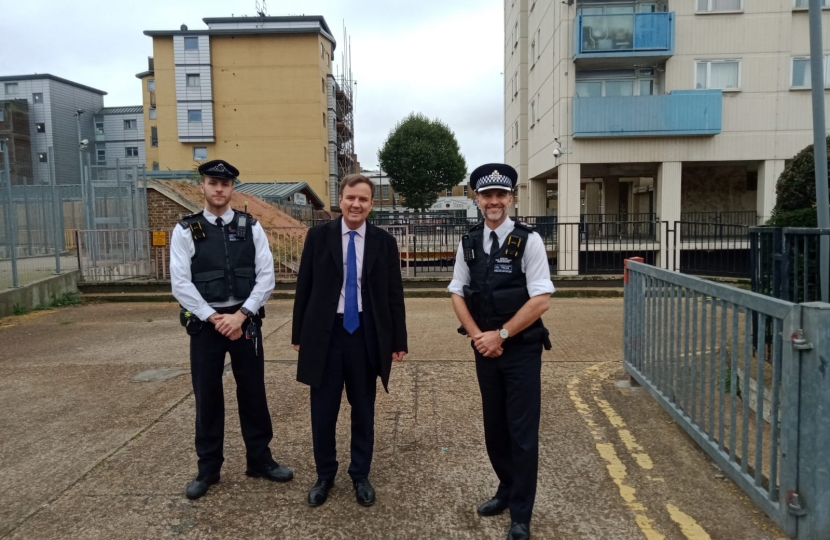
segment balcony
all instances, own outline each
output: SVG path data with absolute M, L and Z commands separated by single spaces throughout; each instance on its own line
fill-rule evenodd
M 674 43 L 675 21 L 674 13 L 659 12 L 651 13 L 592 15 L 578 15 L 574 59 L 581 67 L 594 65 L 601 66 L 612 66 L 616 64 L 631 63 L 632 58 L 643 58 L 653 62 L 664 62 L 674 55 Z
M 664 95 L 586 98 L 574 98 L 574 138 L 645 137 L 668 136 L 711 136 L 721 133 L 722 111 L 722 94 L 720 90 L 683 90 Z
M 106 140 L 105 132 L 104 131 L 100 129 L 96 129 L 95 136 L 95 141 L 98 142 L 105 142 Z

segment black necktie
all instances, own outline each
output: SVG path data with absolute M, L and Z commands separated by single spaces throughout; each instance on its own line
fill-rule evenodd
M 491 239 L 491 245 L 489 255 L 490 258 L 493 258 L 498 253 L 499 249 L 499 245 L 498 236 L 495 231 L 491 231 L 490 235 Z
M 215 224 L 216 226 L 221 228 L 224 224 L 222 218 L 220 217 L 218 217 L 215 222 Z

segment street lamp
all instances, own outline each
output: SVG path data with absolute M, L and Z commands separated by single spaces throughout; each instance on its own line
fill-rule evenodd
M 87 230 L 91 229 L 89 218 L 89 203 L 87 199 L 88 194 L 84 180 L 83 161 L 83 151 L 87 148 L 82 138 L 80 121 L 81 115 L 85 113 L 85 109 L 76 109 L 76 122 L 78 141 L 78 146 L 79 168 L 81 191 L 84 196 L 85 203 L 84 220 L 85 226 Z
M 379 195 L 380 205 L 380 212 L 382 215 L 383 211 L 383 201 L 382 180 L 382 168 L 379 166 L 378 176 L 380 189 Z

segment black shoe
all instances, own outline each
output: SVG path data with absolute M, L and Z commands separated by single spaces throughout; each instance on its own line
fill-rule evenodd
M 376 495 L 375 490 L 367 478 L 353 481 L 356 499 L 359 504 L 363 506 L 372 506 L 375 502 Z
M 287 467 L 274 463 L 275 464 L 260 468 L 253 468 L 249 466 L 246 472 L 247 476 L 255 478 L 262 478 L 276 482 L 287 482 L 293 479 L 293 472 Z
M 187 484 L 186 491 L 186 498 L 193 500 L 198 499 L 206 494 L 210 486 L 219 482 L 220 478 L 219 472 L 214 474 L 205 476 L 199 476 Z
M 512 524 L 507 537 L 507 540 L 530 540 L 530 533 L 529 524 L 523 523 L 512 523 Z
M 333 488 L 334 484 L 333 480 L 319 480 L 313 485 L 308 494 L 307 501 L 308 505 L 312 507 L 316 507 L 325 503 L 327 499 L 329 491 Z
M 494 497 L 482 504 L 477 508 L 477 512 L 480 516 L 484 516 L 486 517 L 499 515 L 505 511 L 508 507 L 508 501 L 499 499 Z

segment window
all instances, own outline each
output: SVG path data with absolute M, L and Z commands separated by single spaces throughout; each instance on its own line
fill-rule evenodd
M 188 123 L 198 123 L 202 122 L 202 110 L 188 110 Z
M 47 163 L 48 159 L 47 157 L 47 153 L 40 152 L 39 154 L 38 152 L 38 161 L 42 163 Z
M 700 13 L 724 12 L 735 11 L 741 11 L 743 8 L 742 4 L 744 0 L 697 0 L 697 12 Z
M 159 163 L 154 161 L 152 164 L 151 169 L 154 171 L 159 171 Z
M 736 60 L 718 60 L 716 61 L 698 61 L 696 64 L 696 89 L 709 89 L 736 90 L 740 90 L 740 61 Z
M 519 140 L 519 124 L 518 119 L 514 125 L 514 130 L 513 128 L 514 134 L 514 145 L 518 144 Z
M 34 104 L 42 104 L 43 102 L 43 94 L 41 93 L 33 93 L 32 96 L 32 100 Z
M 517 70 L 514 75 L 514 87 L 513 85 L 514 92 L 514 96 L 518 95 L 519 89 L 519 74 Z
M 534 65 L 535 65 L 536 53 L 536 42 L 535 38 L 534 38 L 531 43 L 530 54 L 531 66 L 531 70 Z
M 3 108 L 0 108 L 0 122 L 4 122 L 5 120 L 5 113 Z
M 96 134 L 104 134 L 104 122 L 100 121 L 102 122 L 96 122 L 95 125 L 96 130 Z
M 325 49 L 323 43 L 320 43 L 320 54 L 321 58 L 323 58 L 325 53 Z
M 792 77 L 791 82 L 793 88 L 811 88 L 812 84 L 811 77 L 810 57 L 795 57 L 792 62 Z M 824 73 L 824 84 L 825 88 L 830 88 L 830 73 L 828 73 L 828 66 L 830 66 L 830 55 L 825 55 L 823 59 Z
M 541 38 L 540 29 L 537 29 L 536 36 L 536 41 L 538 45 L 536 49 L 536 52 L 535 59 L 531 60 L 535 63 L 535 61 L 539 59 L 541 55 Z
M 5 83 L 5 93 L 6 95 L 10 95 L 17 94 L 18 92 L 18 83 L 14 82 L 16 83 Z
M 155 91 L 155 83 L 154 79 L 148 79 L 147 84 L 148 91 L 152 92 Z
M 158 147 L 158 138 L 157 127 L 152 125 L 151 130 L 151 147 Z
M 137 128 L 137 120 L 133 119 L 129 119 L 131 120 L 124 120 L 124 129 L 127 130 L 136 130 Z
M 327 162 L 327 157 L 328 153 L 327 148 L 323 147 L 323 152 L 324 162 Z
M 324 94 L 326 92 L 326 88 L 325 79 L 321 79 L 321 90 Z
M 193 147 L 193 159 L 197 161 L 203 161 L 207 160 L 207 147 Z
M 446 189 L 445 192 L 445 196 L 447 197 L 451 197 L 452 195 L 452 190 L 450 189 Z
M 138 157 L 138 147 L 126 147 L 126 157 Z
M 519 42 L 519 23 L 517 22 L 515 23 L 514 32 L 514 48 L 518 46 Z
M 383 185 L 381 189 L 381 194 L 382 200 L 390 200 L 390 187 L 387 183 L 387 185 Z
M 198 50 L 199 46 L 198 41 L 198 37 L 194 36 L 184 37 L 184 50 Z
M 157 117 L 156 107 L 151 107 L 150 109 L 149 107 L 148 115 L 150 120 L 155 120 Z
M 464 197 L 468 197 L 468 185 L 465 184 L 463 187 L 463 191 L 462 189 L 463 195 Z
M 536 110 L 536 104 L 535 100 L 533 101 L 532 101 L 530 105 L 531 127 L 535 125 L 537 121 Z
M 794 9 L 808 9 L 809 5 L 809 0 L 794 0 Z M 822 8 L 830 8 L 830 0 L 821 0 L 821 4 Z
M 326 113 L 322 113 L 322 116 L 323 126 L 326 127 Z
M 39 133 L 45 133 L 45 123 L 36 123 L 36 132 Z
M 97 150 L 97 161 L 99 164 L 102 163 L 106 163 L 106 150 L 104 149 L 101 149 Z
M 200 87 L 200 74 L 186 74 L 186 87 Z

